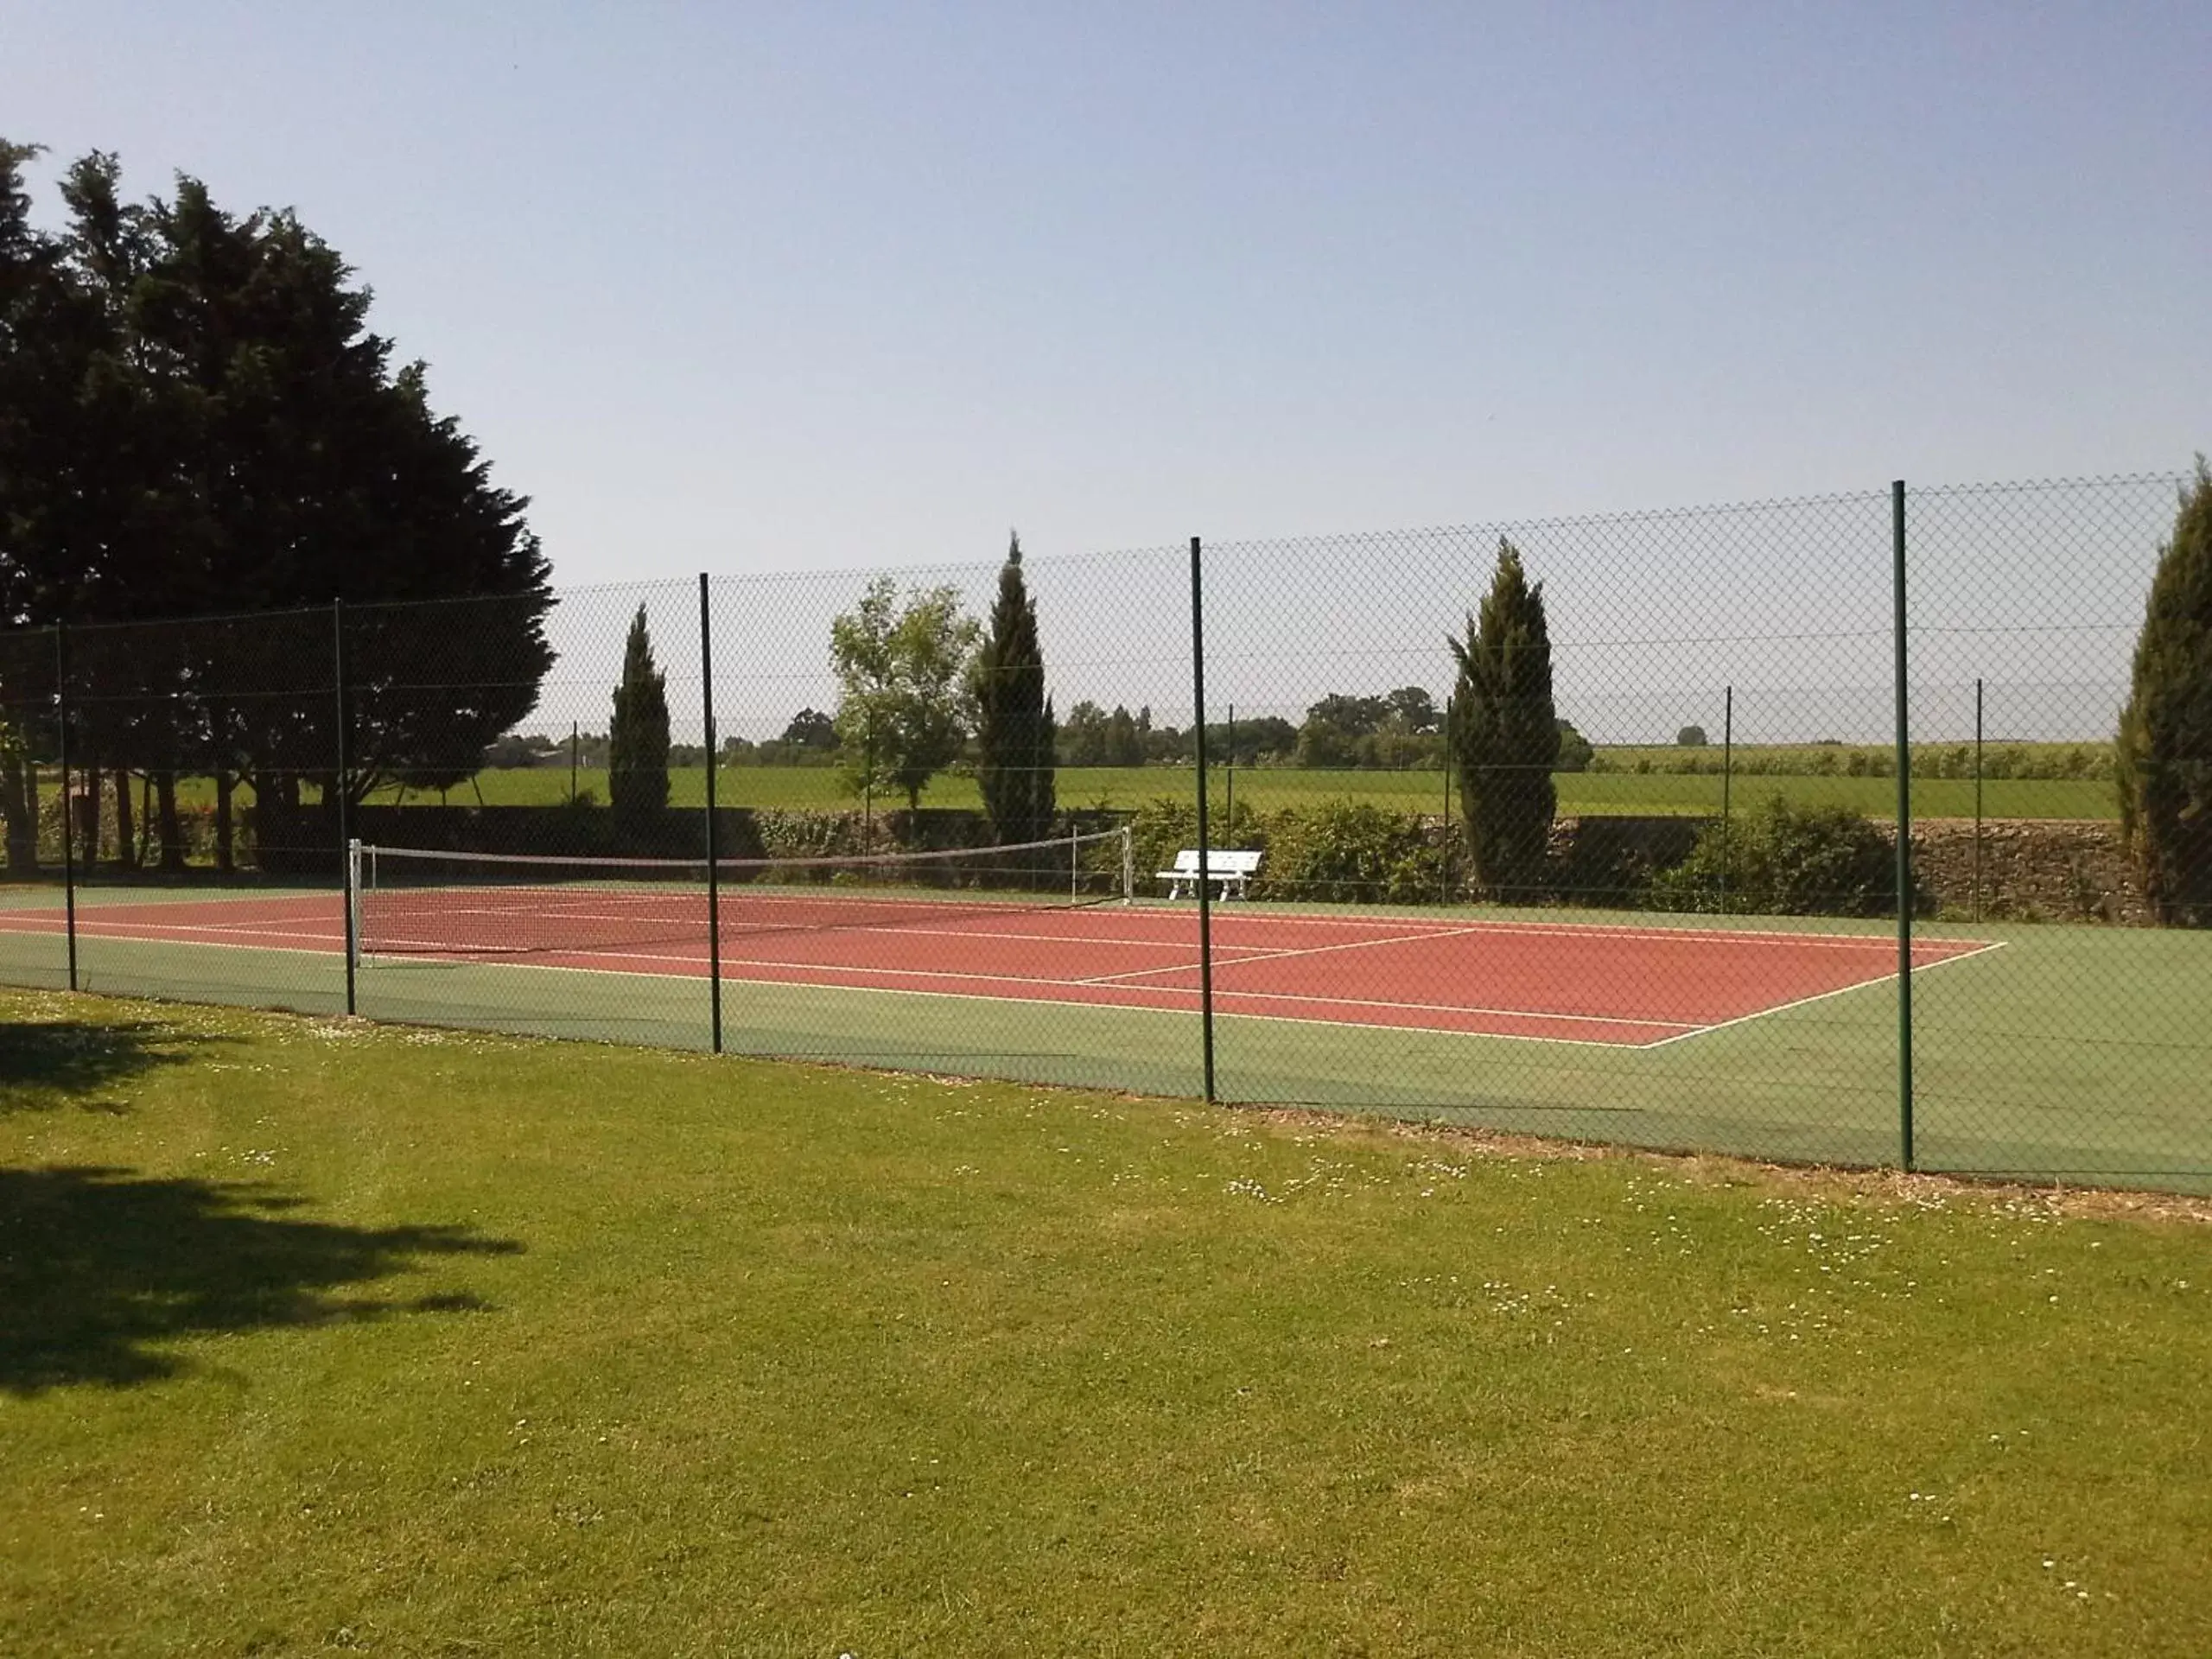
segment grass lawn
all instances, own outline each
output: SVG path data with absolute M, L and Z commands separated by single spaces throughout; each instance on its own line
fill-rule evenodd
M 0 993 L 0 1649 L 11 1653 L 1099 1654 L 2201 1654 L 2212 1649 L 2212 1474 L 2202 1387 L 2212 1358 L 2212 1230 L 2183 1210 L 1639 1160 L 1515 1155 L 1465 1139 L 1094 1094 L 14 992 Z
M 1400 810 L 1432 813 L 1441 810 L 1443 779 L 1438 772 L 1310 771 L 1290 767 L 1238 770 L 1233 785 L 1236 798 L 1264 809 L 1349 798 Z M 1560 814 L 1713 814 L 1722 806 L 1722 779 L 1716 775 L 1618 772 L 1557 773 Z M 717 774 L 717 796 L 723 804 L 834 811 L 858 807 L 832 769 L 749 766 L 724 768 Z M 2117 811 L 2112 784 L 2082 780 L 1986 780 L 1983 810 L 1992 818 L 2113 818 Z M 1733 780 L 1733 803 L 1744 809 L 1778 791 L 1798 804 L 1847 806 L 1878 819 L 1895 816 L 1895 781 L 1885 777 L 1739 776 Z M 1189 768 L 1063 768 L 1057 775 L 1057 797 L 1065 806 L 1128 808 L 1151 798 L 1189 796 L 1195 785 Z M 444 798 L 457 804 L 539 804 L 566 801 L 569 778 L 564 768 L 489 770 Z M 1972 817 L 1974 794 L 1970 780 L 1929 779 L 1915 782 L 1915 812 L 1928 817 Z M 979 808 L 980 796 L 971 778 L 944 775 L 924 793 L 925 807 Z M 671 799 L 677 805 L 704 804 L 703 768 L 673 771 Z M 605 772 L 584 770 L 578 783 L 602 803 L 609 798 Z M 1225 774 L 1215 768 L 1211 786 L 1217 802 L 1230 785 Z M 904 805 L 903 798 L 877 798 L 879 811 Z M 396 791 L 375 798 L 394 801 Z

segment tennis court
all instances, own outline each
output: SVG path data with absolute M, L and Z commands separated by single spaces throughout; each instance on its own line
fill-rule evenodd
M 1541 1135 L 1859 1165 L 1897 1156 L 1896 938 L 1884 923 L 1768 917 L 1732 925 L 1647 913 L 1283 906 L 1243 901 L 1214 906 L 1217 1084 L 1222 1099 L 1405 1116 Z M 1202 1093 L 1196 906 L 1069 891 L 1062 861 L 1057 897 L 962 886 L 751 880 L 721 893 L 722 1034 L 728 1051 L 922 1073 L 997 1077 L 1172 1096 Z M 2206 1049 L 2163 1037 L 2190 1013 L 2212 941 L 2192 932 L 1999 923 L 1967 928 L 1932 923 L 1916 936 L 1917 1147 L 1927 1168 L 2212 1191 L 2204 1147 Z M 710 1045 L 705 893 L 684 880 L 447 881 L 425 876 L 361 894 L 357 1007 L 378 1020 L 702 1050 Z M 346 1008 L 345 900 L 335 889 L 79 889 L 77 982 L 95 992 L 334 1014 Z M 31 986 L 66 983 L 63 909 L 49 889 L 0 893 L 0 980 Z
M 1864 934 L 1293 912 L 1230 904 L 1216 907 L 1212 969 L 1217 1007 L 1224 1014 L 1304 1023 L 1642 1048 L 1661 1046 L 1893 978 L 1895 941 Z M 1090 904 L 967 894 L 738 888 L 719 898 L 723 982 L 1100 1007 L 1191 1012 L 1198 1007 L 1202 972 L 1193 905 Z M 362 982 L 404 963 L 487 961 L 566 974 L 707 976 L 710 950 L 703 897 L 680 890 L 640 891 L 610 885 L 578 887 L 418 886 L 368 896 Z M 335 893 L 109 902 L 79 912 L 80 939 L 342 954 L 346 938 L 344 900 Z M 1990 941 L 1936 938 L 1915 944 L 1916 970 L 1997 949 Z M 0 931 L 59 933 L 65 921 L 59 906 L 0 912 Z

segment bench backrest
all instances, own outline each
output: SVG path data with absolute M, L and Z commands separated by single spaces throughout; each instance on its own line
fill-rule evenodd
M 1209 849 L 1205 856 L 1209 876 L 1249 876 L 1255 873 L 1263 857 L 1262 851 Z M 1183 849 L 1178 854 L 1174 868 L 1179 874 L 1198 874 L 1201 856 L 1198 849 Z

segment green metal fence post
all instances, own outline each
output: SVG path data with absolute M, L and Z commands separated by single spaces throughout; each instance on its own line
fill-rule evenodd
M 1198 897 L 1198 906 L 1204 1096 L 1210 1103 L 1216 1099 L 1209 855 L 1210 850 L 1204 672 L 1205 657 L 1200 538 L 1194 535 L 1190 541 L 1190 574 L 1197 785 Z
M 54 629 L 57 677 L 55 690 L 65 885 L 65 930 L 67 937 L 67 985 L 72 993 L 79 988 L 78 945 L 76 912 L 73 799 L 71 793 L 68 749 L 70 712 L 67 696 L 67 664 L 66 624 L 57 623 Z
M 723 1021 L 719 903 L 719 848 L 716 776 L 716 747 L 712 690 L 711 639 L 709 576 L 702 571 L 698 576 L 702 725 L 705 752 L 706 848 L 710 992 L 711 1052 L 719 1055 L 723 1050 Z
M 1973 918 L 1979 923 L 1982 913 L 1983 769 L 1984 722 L 1984 681 L 1979 676 L 1975 682 L 1974 786 L 1974 829 L 1972 846 L 1973 863 Z
M 1901 1166 L 1909 1173 L 1915 1167 L 1912 977 L 1913 893 L 1911 870 L 1911 801 L 1906 576 L 1907 573 L 1906 486 L 1902 480 L 1892 484 L 1894 701 L 1897 787 L 1896 874 L 1898 966 L 1898 1077 Z
M 344 889 L 345 1010 L 349 1016 L 357 1014 L 357 970 L 359 944 L 353 880 L 352 833 L 346 777 L 348 711 L 345 645 L 345 612 L 342 600 L 334 599 L 332 606 L 335 721 L 334 763 L 332 786 L 334 791 L 341 878 Z
M 1719 877 L 1719 910 L 1724 916 L 1728 912 L 1728 874 L 1731 851 L 1732 776 L 1732 683 L 1724 688 L 1724 760 L 1721 825 L 1721 854 Z

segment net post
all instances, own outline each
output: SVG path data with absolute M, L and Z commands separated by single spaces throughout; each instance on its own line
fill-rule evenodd
M 723 1051 L 723 1031 L 719 891 L 719 846 L 717 810 L 715 737 L 712 692 L 711 639 L 709 575 L 702 571 L 698 577 L 702 722 L 705 753 L 706 846 L 710 995 L 711 1051 L 718 1055 Z
M 334 599 L 332 605 L 335 731 L 333 779 L 339 841 L 341 849 L 350 849 L 353 844 L 346 775 L 347 764 L 347 709 L 343 599 Z M 359 942 L 351 887 L 350 866 L 340 873 L 349 889 L 345 895 L 345 1011 L 350 1017 L 357 1013 L 357 976 Z
M 1190 574 L 1197 792 L 1198 888 L 1204 1097 L 1210 1104 L 1217 1099 L 1214 1036 L 1209 855 L 1209 836 L 1204 673 L 1205 658 L 1202 585 L 1202 552 L 1200 537 L 1194 536 L 1190 539 Z
M 1898 1003 L 1898 1095 L 1901 1168 L 1909 1173 L 1915 1168 L 1914 1085 L 1913 1070 L 1911 817 L 1906 578 L 1907 575 L 1906 484 L 1896 480 L 1891 486 L 1894 675 L 1893 681 L 1897 785 L 1896 865 Z
M 70 714 L 67 695 L 67 624 L 57 622 L 54 628 L 57 677 L 55 689 L 58 760 L 60 774 L 61 819 L 65 883 L 65 929 L 67 938 L 67 987 L 73 993 L 79 988 L 73 802 L 71 791 L 68 747 Z
M 1440 904 L 1448 907 L 1451 902 L 1453 843 L 1452 823 L 1452 796 L 1453 768 L 1453 720 L 1456 700 L 1456 683 L 1448 694 L 1441 729 L 1443 743 L 1440 767 L 1441 787 Z
M 1071 904 L 1079 899 L 1081 858 L 1078 830 L 1074 821 L 1071 819 L 1069 836 L 1070 895 Z
M 1122 901 L 1125 905 L 1133 904 L 1135 893 L 1135 871 L 1133 830 L 1125 823 L 1120 829 Z

